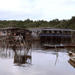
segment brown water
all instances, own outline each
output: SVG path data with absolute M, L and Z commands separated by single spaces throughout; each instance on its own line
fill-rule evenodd
M 15 54 L 13 50 L 10 48 L 5 49 L 7 48 L 0 48 L 0 75 L 75 75 L 75 68 L 68 62 L 70 58 L 68 55 L 68 51 L 71 50 L 75 50 L 73 49 L 66 49 L 68 48 L 64 49 L 45 49 L 41 48 L 39 42 L 35 42 L 35 44 L 34 42 L 31 49 L 30 47 L 31 55 L 31 62 L 23 64 L 14 63 L 14 58 Z

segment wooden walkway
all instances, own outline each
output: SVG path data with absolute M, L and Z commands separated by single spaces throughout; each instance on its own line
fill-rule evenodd
M 63 44 L 57 45 L 53 45 L 47 44 L 43 44 L 43 47 L 46 48 L 75 48 L 75 43 L 74 45 L 70 44 L 62 45 Z

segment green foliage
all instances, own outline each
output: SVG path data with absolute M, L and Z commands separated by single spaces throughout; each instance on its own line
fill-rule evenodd
M 5 20 L 0 20 L 0 28 L 11 27 L 15 27 L 26 28 L 30 28 L 43 27 L 49 27 L 62 28 L 68 28 L 75 29 L 75 16 L 74 16 L 69 20 L 60 20 L 56 19 L 49 21 L 40 20 L 38 21 L 34 21 L 29 19 L 22 21 L 21 19 L 20 21 L 14 20 L 7 20 L 9 21 Z

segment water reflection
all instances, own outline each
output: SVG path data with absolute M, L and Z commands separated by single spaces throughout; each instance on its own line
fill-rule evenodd
M 32 57 L 31 56 L 31 52 L 32 52 L 30 48 L 31 48 L 31 42 L 30 41 L 26 41 L 22 39 L 20 39 L 20 38 L 16 40 L 15 38 L 17 37 L 13 37 L 9 38 L 11 37 L 4 39 L 0 41 L 0 57 L 3 58 L 1 57 L 5 58 L 9 58 L 7 57 L 12 58 L 10 57 L 14 58 L 14 64 L 20 65 L 23 64 L 27 63 L 25 64 L 29 63 L 30 65 Z
M 57 48 L 51 49 L 53 48 L 48 49 L 44 49 L 41 45 L 40 41 L 36 41 L 32 42 L 27 41 L 23 40 L 25 41 L 20 40 L 19 42 L 19 40 L 15 41 L 15 43 L 12 41 L 11 43 L 10 40 L 4 40 L 0 42 L 0 66 L 3 68 L 0 68 L 0 73 L 3 75 L 4 75 L 4 72 L 7 75 L 9 74 L 14 75 L 26 75 L 24 74 L 29 75 L 51 75 L 49 74 L 54 75 L 61 75 L 59 74 L 63 75 L 64 72 L 64 75 L 74 75 L 75 73 L 75 68 L 74 70 L 73 65 L 70 64 L 73 64 L 69 61 L 70 57 L 68 56 L 68 52 L 70 51 L 74 52 L 75 50 L 74 48 Z M 29 66 L 24 66 L 23 68 L 23 65 L 27 65 L 28 63 L 29 65 L 32 64 L 32 65 L 28 67 Z M 16 65 L 18 66 L 14 66 L 13 63 Z M 11 70 L 8 69 L 12 68 L 11 69 Z M 4 58 L 6 59 L 3 59 Z

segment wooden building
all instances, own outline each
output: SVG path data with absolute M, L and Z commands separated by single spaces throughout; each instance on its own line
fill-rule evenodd
M 17 35 L 19 32 L 19 34 L 26 33 L 30 33 L 32 32 L 24 28 L 11 27 L 7 27 L 9 28 L 0 28 L 0 36 L 6 35 L 4 36 L 12 34 L 13 35 Z
M 46 28 L 42 29 L 42 30 L 40 34 L 39 34 L 41 42 L 47 44 L 63 44 L 72 43 L 72 38 L 75 31 L 75 30 L 69 29 L 63 29 L 49 28 Z
M 26 29 L 20 28 L 10 27 L 8 28 L 1 28 L 0 31 L 0 39 L 1 37 L 14 36 L 18 36 L 22 35 L 25 40 L 26 36 L 28 40 L 31 36 L 31 31 L 30 31 Z M 28 37 L 29 37 L 29 38 L 28 39 Z

